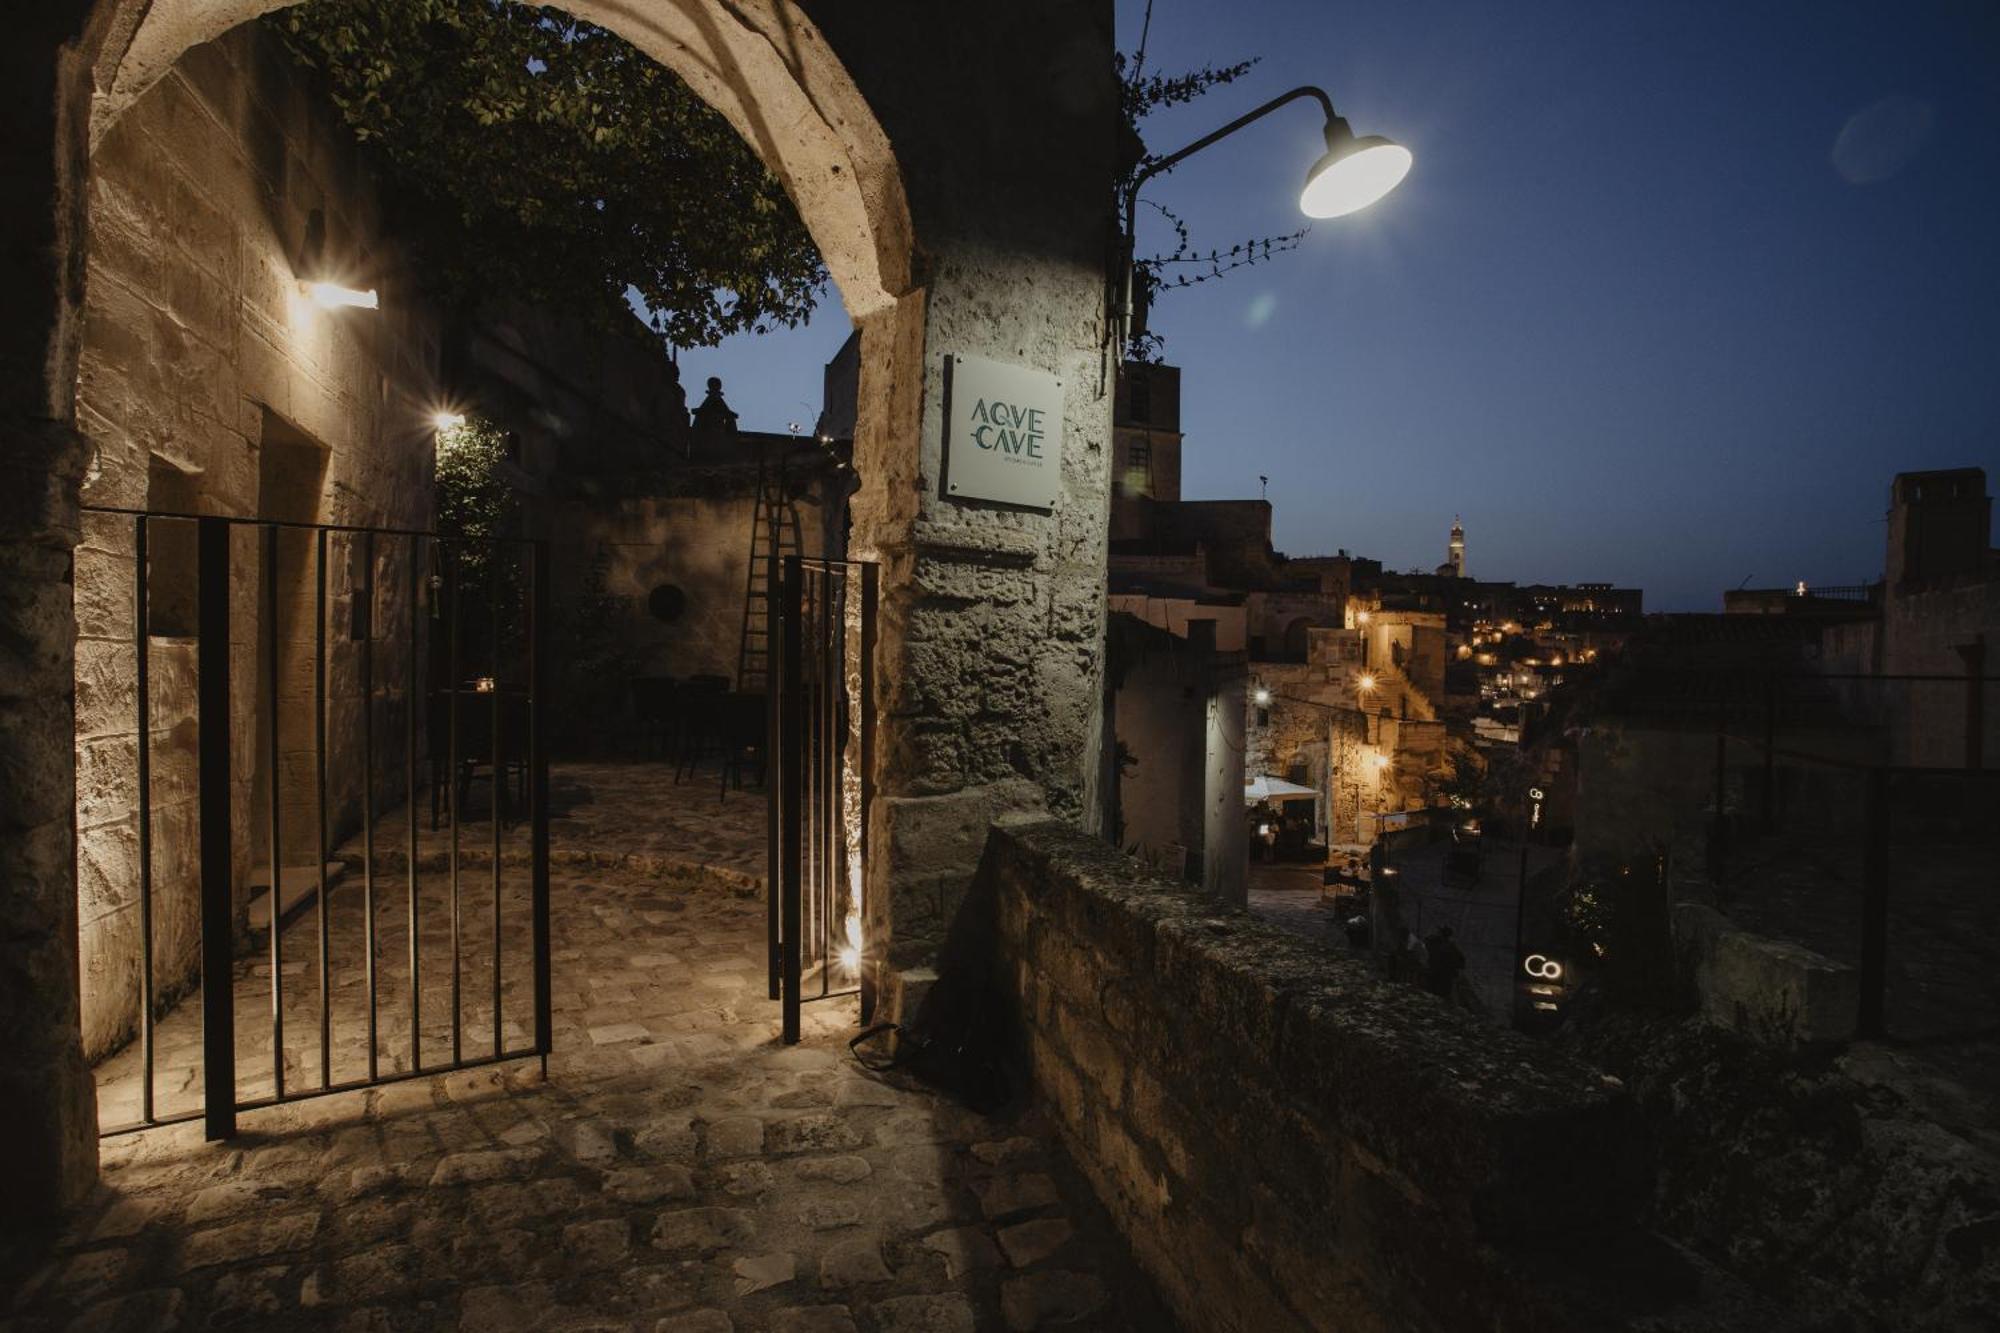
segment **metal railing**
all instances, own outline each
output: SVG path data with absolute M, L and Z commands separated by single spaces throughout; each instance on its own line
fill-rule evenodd
M 1984 695 L 2000 678 L 1975 675 L 1804 673 L 1766 679 L 1761 706 L 1714 712 L 1714 770 L 1706 807 L 1706 875 L 1719 904 L 1750 926 L 1806 945 L 1857 968 L 1860 994 L 1856 1030 L 1864 1037 L 1932 1041 L 2000 1031 L 2000 949 L 1989 840 L 2000 824 L 2000 769 L 1986 767 Z M 1789 683 L 1825 682 L 1841 695 L 1841 715 L 1818 721 L 1787 716 L 1781 699 Z M 1899 762 L 1897 756 L 1959 750 L 1962 764 Z M 1919 723 L 1932 731 L 1927 744 L 1905 732 Z
M 210 1140 L 233 1136 L 238 1112 L 409 1078 L 534 1056 L 546 1061 L 551 1045 L 546 713 L 549 570 L 545 543 L 522 539 L 477 541 L 418 530 L 197 515 L 86 505 L 87 516 L 132 524 L 137 794 L 138 1037 L 142 1084 L 136 1121 L 100 1131 L 109 1135 L 201 1117 Z M 164 1011 L 155 958 L 154 730 L 152 674 L 155 526 L 194 527 L 193 589 L 196 689 L 194 706 L 201 1041 L 201 1108 L 163 1114 L 156 1100 L 156 1025 Z M 256 533 L 258 675 L 252 703 L 268 865 L 269 1093 L 241 1096 L 236 1001 L 239 926 L 232 684 L 233 533 Z M 288 1081 L 284 870 L 287 799 L 300 783 L 287 781 L 286 667 L 300 645 L 280 638 L 285 533 L 301 534 L 309 554 L 308 587 L 290 586 L 311 608 L 311 845 L 315 855 L 316 1078 L 308 1085 Z M 488 581 L 492 827 L 490 1048 L 468 1054 L 462 989 L 464 920 L 459 845 L 462 559 L 473 551 L 482 557 Z M 409 1043 L 403 1068 L 383 1070 L 377 828 L 385 807 L 377 760 L 378 710 L 395 717 L 394 682 L 378 679 L 376 645 L 397 627 L 377 625 L 378 560 L 400 546 L 407 638 L 400 646 L 403 813 L 406 824 L 404 892 Z M 452 790 L 452 832 L 442 909 L 449 921 L 450 1058 L 425 1060 L 423 916 L 417 797 L 420 752 L 438 782 L 437 746 L 421 750 L 419 713 L 427 697 L 446 704 L 444 775 Z M 528 937 L 532 1043 L 509 1047 L 504 1034 L 502 846 L 505 699 L 515 699 L 526 732 L 519 770 L 526 780 L 529 830 Z M 365 1008 L 365 1074 L 335 1077 L 330 864 L 334 835 L 330 793 L 358 807 Z M 358 680 L 360 772 L 334 771 L 329 723 L 329 547 L 337 540 L 349 555 L 353 661 Z M 421 684 L 426 649 L 447 687 L 428 697 Z M 517 632 L 510 660 L 502 642 L 509 609 Z M 442 651 L 432 640 L 440 618 L 448 624 Z
M 863 894 L 874 747 L 873 671 L 879 567 L 872 563 L 790 556 L 772 566 L 771 604 L 778 614 L 770 703 L 770 747 L 776 770 L 770 783 L 768 927 L 770 996 L 782 1002 L 782 1039 L 789 1045 L 800 1040 L 803 1003 L 858 994 L 864 1022 L 873 1012 L 878 961 L 867 954 Z

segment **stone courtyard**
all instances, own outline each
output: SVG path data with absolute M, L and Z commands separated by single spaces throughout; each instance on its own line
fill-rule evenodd
M 778 1043 L 778 1006 L 766 998 L 761 793 L 718 794 L 712 777 L 676 786 L 664 766 L 558 768 L 552 784 L 553 1056 L 480 1067 L 242 1113 L 236 1141 L 205 1145 L 198 1121 L 103 1140 L 103 1183 L 47 1257 L 7 1265 L 9 1326 L 26 1330 L 202 1327 L 725 1330 L 836 1331 L 1171 1328 L 1036 1112 L 979 1116 L 900 1076 L 870 1073 L 846 1049 L 856 1017 L 851 998 L 808 1005 L 802 1045 Z M 318 1077 L 316 988 L 305 971 L 317 930 L 310 904 L 287 925 L 287 1084 L 311 1087 Z M 382 1069 L 409 1043 L 394 1017 L 408 977 L 385 965 L 403 948 L 381 910 Z M 268 966 L 254 949 L 238 960 L 239 1028 L 247 1035 L 269 1020 Z M 422 987 L 425 1063 L 448 1055 L 448 977 L 427 964 Z M 441 833 L 421 830 L 419 855 L 426 922 L 439 901 Z M 474 1003 L 491 974 L 466 974 L 468 1056 L 485 1053 L 491 1013 Z M 269 1039 L 238 1051 L 244 1095 L 268 1089 Z M 355 1055 L 352 1013 L 336 1000 L 335 1081 Z M 131 1096 L 130 1061 L 129 1048 L 99 1072 L 110 1099 Z M 377 859 L 378 894 L 402 911 L 400 861 Z M 508 1046 L 528 1019 L 526 990 L 506 992 Z M 192 1077 L 173 1066 L 172 1017 L 161 1025 L 162 1084 Z M 468 902 L 480 901 L 486 870 L 468 853 Z M 378 851 L 407 845 L 394 825 L 378 831 Z M 329 896 L 338 913 L 353 875 Z

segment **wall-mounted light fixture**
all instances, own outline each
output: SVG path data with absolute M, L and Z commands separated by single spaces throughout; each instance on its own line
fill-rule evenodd
M 312 209 L 306 217 L 304 233 L 297 251 L 294 272 L 302 275 L 299 286 L 304 295 L 318 307 L 329 310 L 348 308 L 379 309 L 378 293 L 372 288 L 357 288 L 336 280 L 341 274 L 340 267 L 328 261 L 327 225 L 324 210 Z
M 433 423 L 436 430 L 442 432 L 458 429 L 466 424 L 466 416 L 462 413 L 446 410 L 440 410 L 434 414 Z
M 379 306 L 378 292 L 373 288 L 358 289 L 327 281 L 309 281 L 302 284 L 306 293 L 314 303 L 324 309 L 356 308 L 376 310 Z
M 1336 113 L 1328 94 L 1316 86 L 1302 86 L 1280 95 L 1192 143 L 1147 165 L 1134 177 L 1123 198 L 1122 262 L 1115 293 L 1114 316 L 1123 338 L 1143 335 L 1146 325 L 1146 293 L 1137 287 L 1135 253 L 1136 209 L 1140 190 L 1149 179 L 1294 100 L 1314 98 L 1323 109 L 1326 152 L 1309 168 L 1298 204 L 1303 212 L 1314 219 L 1331 219 L 1352 214 L 1378 201 L 1401 183 L 1414 161 L 1409 149 L 1379 135 L 1355 137 L 1347 120 Z

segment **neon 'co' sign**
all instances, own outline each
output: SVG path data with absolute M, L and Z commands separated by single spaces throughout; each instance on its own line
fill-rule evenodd
M 1538 953 L 1529 955 L 1523 962 L 1524 973 L 1535 980 L 1553 982 L 1561 978 L 1564 970 L 1561 962 Z

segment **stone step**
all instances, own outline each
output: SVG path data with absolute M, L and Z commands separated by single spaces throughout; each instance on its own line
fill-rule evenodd
M 308 864 L 283 866 L 280 876 L 280 913 L 286 918 L 314 897 L 318 890 L 320 870 L 316 865 Z M 253 892 L 247 907 L 248 925 L 253 930 L 267 930 L 270 922 L 270 867 L 261 867 L 252 871 L 250 881 Z M 346 867 L 340 860 L 329 860 L 324 868 L 329 890 L 336 885 Z

